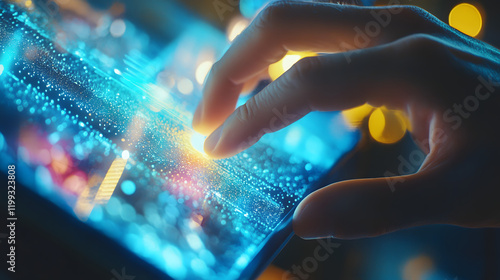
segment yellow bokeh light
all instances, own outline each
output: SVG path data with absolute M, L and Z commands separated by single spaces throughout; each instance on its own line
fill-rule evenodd
M 112 163 L 105 176 L 95 196 L 94 201 L 97 204 L 106 204 L 110 198 L 114 191 L 116 187 L 118 182 L 121 177 L 127 163 L 127 159 L 123 158 L 116 158 Z
M 284 278 L 283 275 L 288 274 L 284 270 L 278 267 L 271 264 L 266 268 L 258 278 L 257 280 L 271 280 L 280 279 Z M 293 279 L 295 278 L 290 278 Z
M 75 213 L 82 221 L 86 221 L 96 204 L 105 205 L 111 197 L 124 171 L 129 155 L 129 151 L 124 151 L 121 158 L 117 157 L 112 163 L 100 185 L 97 184 L 97 177 L 92 177 L 89 181 L 87 185 L 79 196 L 74 207 L 73 208 Z M 97 192 L 94 192 L 94 188 L 98 186 Z
M 367 117 L 371 112 L 375 108 L 368 104 L 365 104 L 354 108 L 342 111 L 342 115 L 345 121 L 349 126 L 354 127 L 359 127 L 366 116 Z
M 269 75 L 273 81 L 275 80 L 294 65 L 296 62 L 305 57 L 308 57 L 317 56 L 317 54 L 313 52 L 300 52 L 290 51 L 279 61 L 274 63 L 269 66 L 268 71 Z
M 400 140 L 405 134 L 407 126 L 406 124 L 407 122 L 406 118 L 401 111 L 393 110 L 389 110 L 384 107 L 375 109 L 371 114 L 368 123 L 370 135 L 378 142 L 388 144 L 394 143 Z
M 449 15 L 449 25 L 458 30 L 472 37 L 476 36 L 480 33 L 482 26 L 482 17 L 480 11 L 474 6 L 470 4 L 466 3 L 462 3 L 455 6 L 451 11 Z

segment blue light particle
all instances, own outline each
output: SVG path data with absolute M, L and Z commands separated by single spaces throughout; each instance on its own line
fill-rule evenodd
M 122 192 L 127 195 L 131 195 L 135 193 L 136 189 L 136 187 L 135 183 L 129 180 L 126 180 L 122 182 L 121 187 Z

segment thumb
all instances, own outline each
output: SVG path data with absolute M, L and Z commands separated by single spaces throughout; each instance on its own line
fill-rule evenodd
M 314 192 L 305 198 L 299 205 L 294 214 L 293 225 L 296 234 L 304 238 L 318 238 L 331 236 L 345 239 L 375 236 L 408 227 L 427 224 L 442 223 L 447 219 L 450 210 L 446 203 L 447 199 L 448 187 L 439 180 L 438 172 L 434 171 L 428 172 L 422 171 L 412 175 L 371 179 L 350 180 L 332 184 Z

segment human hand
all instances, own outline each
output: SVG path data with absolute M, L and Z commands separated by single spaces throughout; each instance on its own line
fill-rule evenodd
M 202 101 L 196 111 L 193 122 L 194 129 L 209 136 L 204 144 L 206 153 L 215 158 L 229 157 L 251 146 L 264 134 L 280 129 L 312 111 L 344 110 L 367 103 L 402 110 L 409 116 L 414 140 L 428 155 L 417 173 L 393 178 L 397 183 L 395 191 L 391 191 L 386 178 L 353 180 L 335 183 L 312 193 L 297 208 L 294 218 L 294 231 L 304 238 L 332 236 L 339 238 L 354 238 L 378 235 L 408 227 L 427 224 L 451 224 L 469 227 L 500 226 L 500 180 L 499 169 L 500 148 L 498 144 L 500 112 L 500 51 L 491 46 L 461 33 L 419 8 L 410 6 L 368 7 L 346 6 L 326 3 L 276 2 L 266 8 L 237 39 L 209 74 Z M 288 50 L 332 53 L 303 59 L 243 105 L 234 110 L 241 89 L 262 74 L 270 64 L 280 60 Z M 275 116 L 275 110 L 286 111 L 288 122 L 269 123 Z

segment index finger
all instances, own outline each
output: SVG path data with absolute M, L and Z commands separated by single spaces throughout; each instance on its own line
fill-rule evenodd
M 423 10 L 414 6 L 366 7 L 350 6 L 326 3 L 292 2 L 275 2 L 263 10 L 259 15 L 243 33 L 237 37 L 234 43 L 223 56 L 213 67 L 209 75 L 204 91 L 203 99 L 197 109 L 193 121 L 193 128 L 203 134 L 209 134 L 219 126 L 234 110 L 240 92 L 244 82 L 266 69 L 271 64 L 282 58 L 288 50 L 323 52 L 336 52 L 369 47 L 393 41 L 410 34 L 419 33 L 435 33 L 439 27 L 431 22 L 440 22 L 427 19 L 424 24 L 415 24 L 415 18 L 422 18 L 422 14 L 429 14 Z

